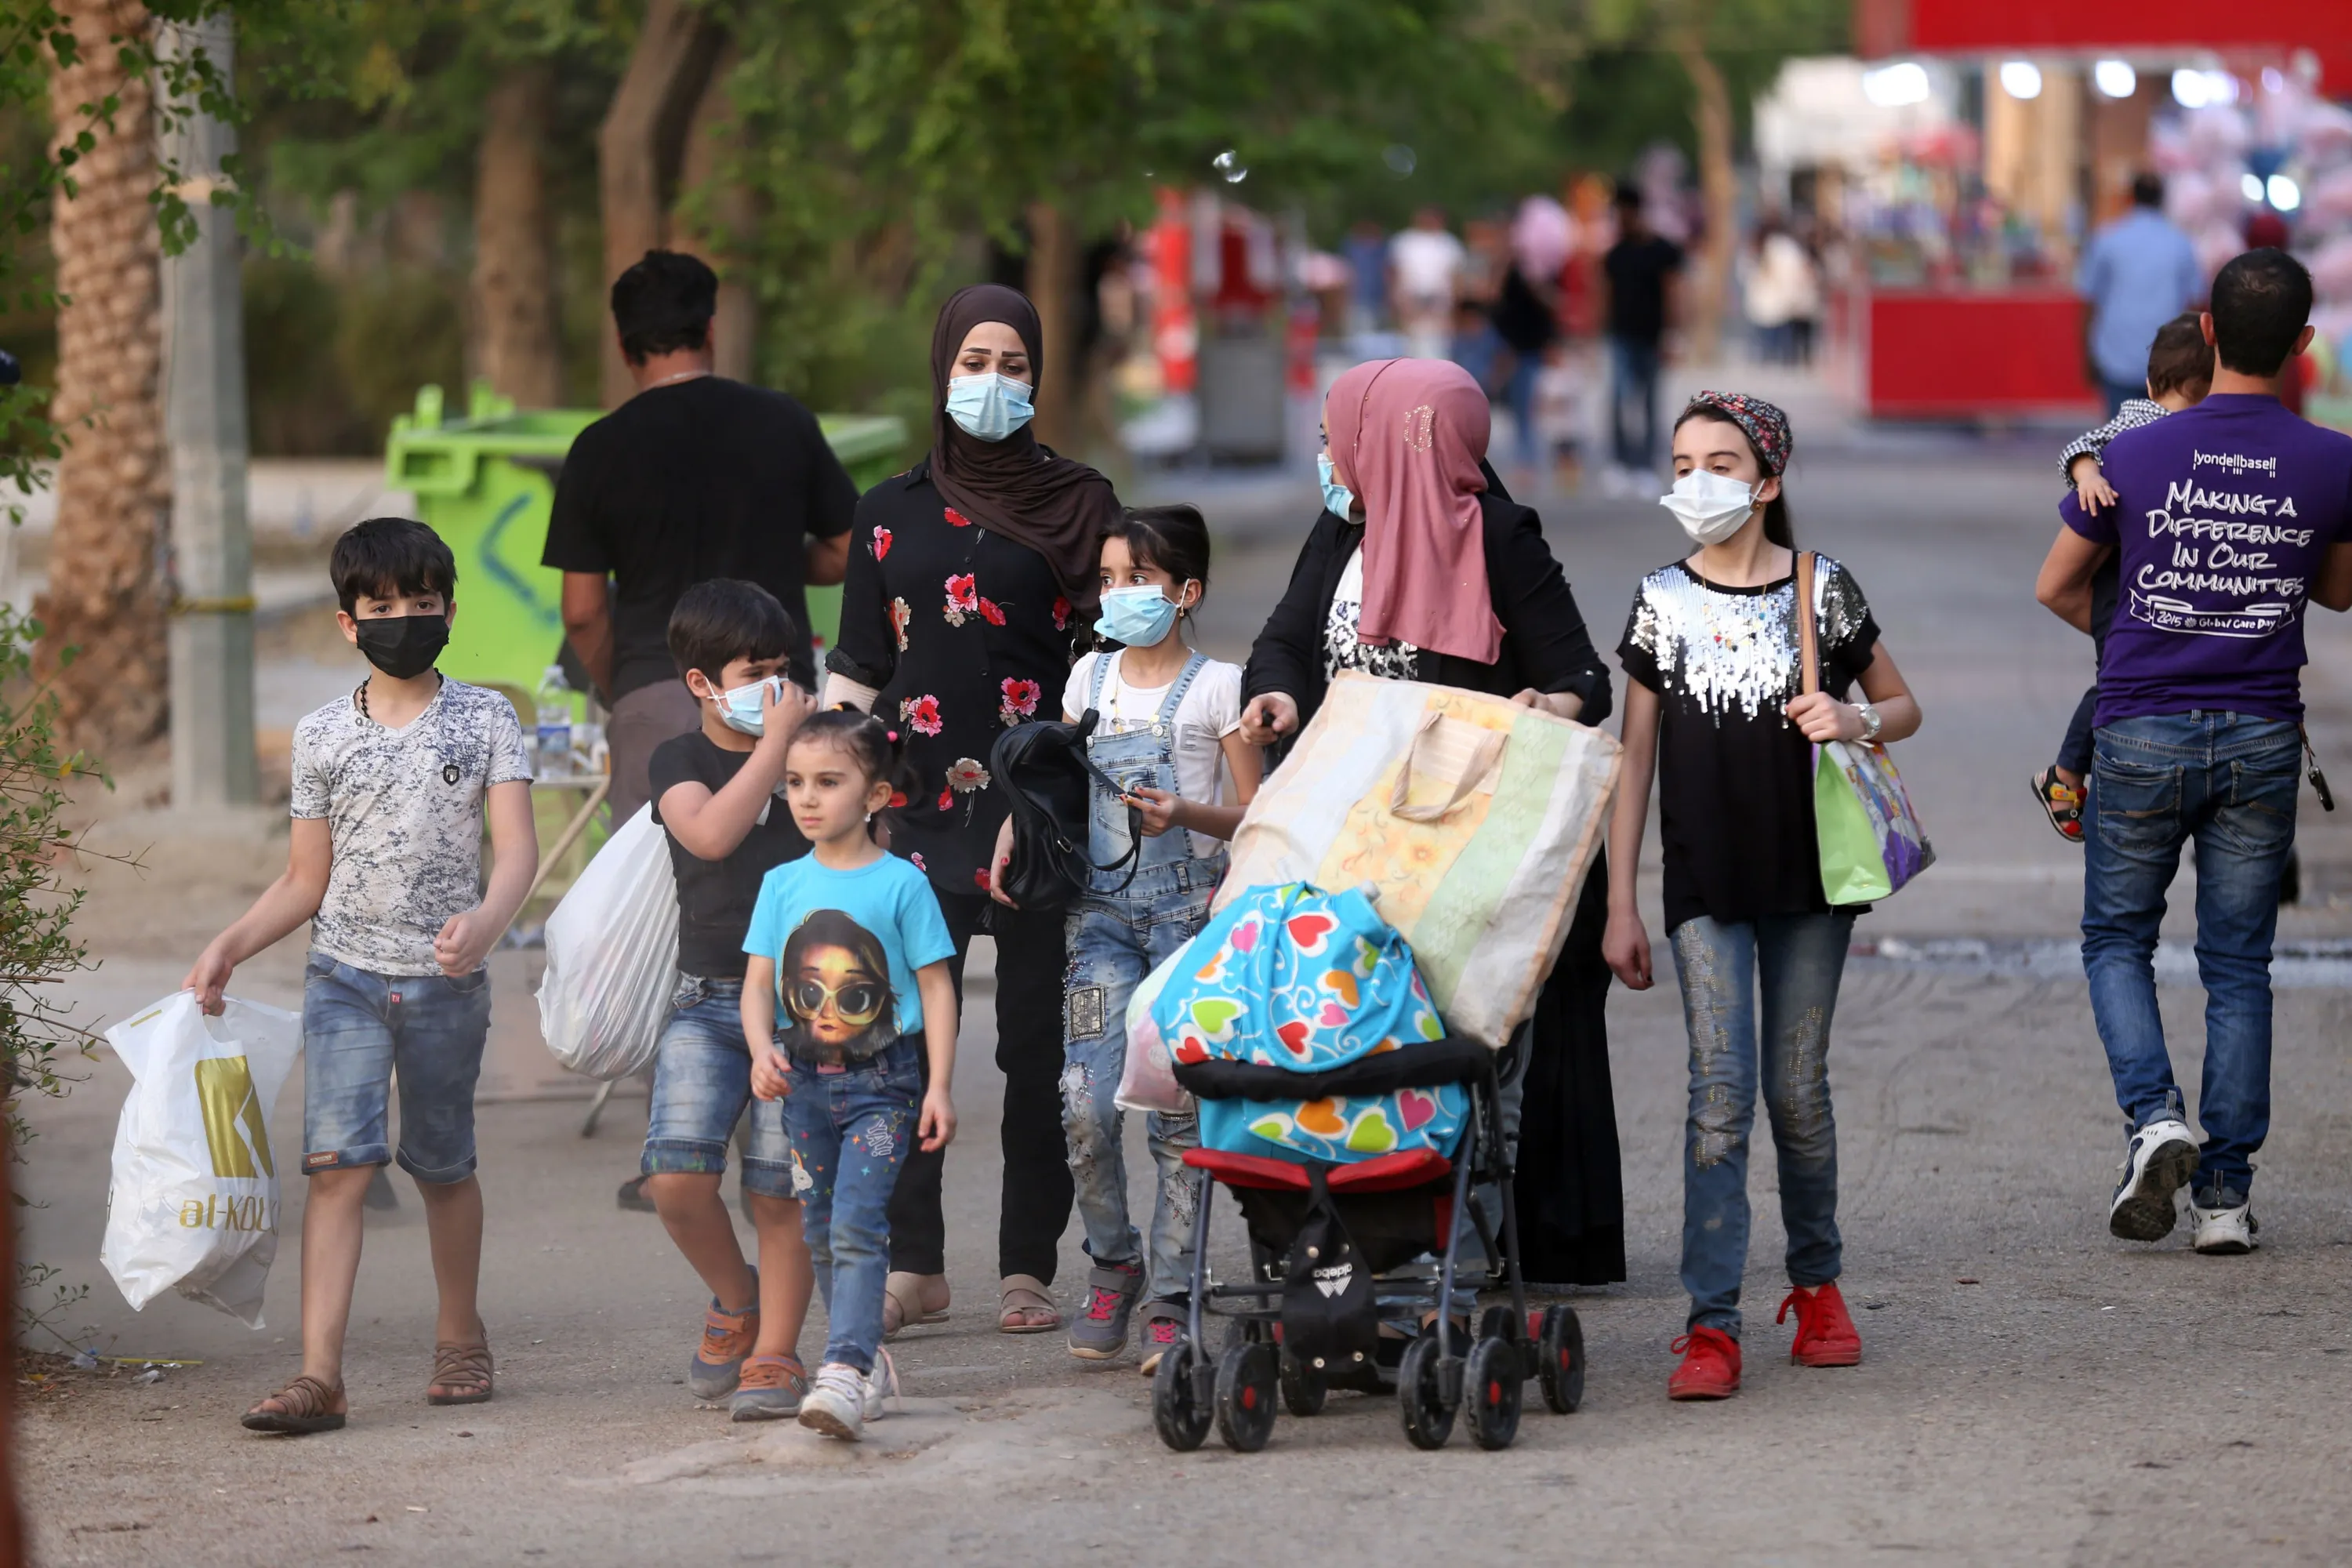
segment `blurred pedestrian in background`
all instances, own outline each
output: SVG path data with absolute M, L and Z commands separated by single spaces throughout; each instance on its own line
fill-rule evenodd
M 1800 365 L 1809 362 L 1812 320 L 1820 313 L 1821 284 L 1810 252 L 1776 214 L 1767 214 L 1759 224 L 1745 280 L 1743 302 L 1751 325 L 1757 330 L 1757 357 L 1765 363 Z
M 1408 353 L 1416 358 L 1448 358 L 1452 345 L 1453 318 L 1460 276 L 1468 254 L 1460 241 L 1446 228 L 1443 209 L 1429 205 L 1418 211 L 1411 226 L 1393 237 L 1388 249 L 1388 272 L 1392 306 L 1398 328 L 1406 335 Z
M 1549 246 L 1550 233 L 1527 237 L 1525 225 L 1516 226 L 1489 314 L 1502 359 L 1488 384 L 1500 393 L 1508 408 L 1513 425 L 1513 465 L 1508 482 L 1528 494 L 1536 493 L 1541 476 L 1537 410 L 1538 379 L 1544 369 L 1547 351 L 1560 335 L 1557 309 L 1558 291 L 1555 281 L 1565 260 L 1565 236 L 1556 250 Z
M 1655 484 L 1657 459 L 1657 386 L 1666 333 L 1680 325 L 1683 249 L 1650 228 L 1642 191 L 1629 180 L 1619 184 L 1613 201 L 1620 236 L 1602 259 L 1602 319 L 1609 342 L 1612 395 L 1612 434 L 1615 466 L 1604 488 L 1623 495 L 1648 494 Z
M 2132 182 L 2133 210 L 2102 227 L 2085 247 L 2077 269 L 2076 291 L 2086 302 L 2084 351 L 2111 418 L 2126 401 L 2143 395 L 2147 354 L 2158 331 L 2168 321 L 2195 304 L 2203 292 L 2203 279 L 2190 238 L 2166 218 L 2162 211 L 2165 191 L 2162 176 L 2144 172 Z
M 1388 240 L 1379 222 L 1368 219 L 1355 222 L 1343 244 L 1342 254 L 1350 270 L 1349 311 L 1345 326 L 1349 335 L 1359 337 L 1381 331 L 1388 301 Z

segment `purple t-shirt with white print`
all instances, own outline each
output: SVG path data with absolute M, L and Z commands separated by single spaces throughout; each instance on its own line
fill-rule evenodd
M 2095 723 L 2198 710 L 2227 711 L 2300 722 L 2299 673 L 2306 659 L 2302 622 L 2308 593 L 2331 545 L 2352 538 L 2352 437 L 2311 425 L 2266 395 L 2210 395 L 2200 404 L 2116 437 L 2102 454 L 2102 468 L 2119 500 L 2093 518 L 2071 492 L 2061 505 L 2061 520 L 2084 538 L 2118 549 L 2121 589 L 2100 672 Z

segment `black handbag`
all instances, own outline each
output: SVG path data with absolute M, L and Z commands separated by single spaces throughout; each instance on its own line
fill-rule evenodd
M 1108 865 L 1097 865 L 1087 857 L 1091 796 L 1097 786 L 1123 798 L 1124 792 L 1087 756 L 1087 741 L 1099 720 L 1090 708 L 1076 724 L 1056 721 L 1032 721 L 1005 731 L 994 743 L 990 763 L 993 781 L 1007 793 L 1013 827 L 1012 857 L 1002 873 L 1001 891 L 1023 910 L 1061 910 L 1092 889 L 1092 874 L 1128 870 L 1117 891 L 1132 882 L 1139 859 L 1142 840 L 1140 810 L 1128 805 L 1129 848 L 1126 855 Z

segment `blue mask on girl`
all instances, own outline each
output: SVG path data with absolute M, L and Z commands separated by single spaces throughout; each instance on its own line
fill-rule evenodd
M 1348 487 L 1337 481 L 1332 459 L 1326 454 L 1318 454 L 1318 464 L 1325 508 L 1343 520 L 1349 518 L 1354 503 L 1354 496 Z
M 1031 386 L 991 372 L 950 378 L 944 407 L 959 426 L 973 437 L 989 442 L 1002 441 L 1030 422 L 1034 413 Z
M 1180 611 L 1158 585 L 1143 584 L 1106 590 L 1101 596 L 1097 630 L 1103 635 L 1129 647 L 1153 647 L 1167 638 Z

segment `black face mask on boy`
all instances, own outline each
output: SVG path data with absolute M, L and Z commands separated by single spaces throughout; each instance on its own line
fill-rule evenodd
M 358 647 L 369 661 L 386 675 L 397 679 L 411 679 L 432 668 L 449 640 L 450 627 L 446 615 L 419 615 L 359 619 L 355 621 Z

